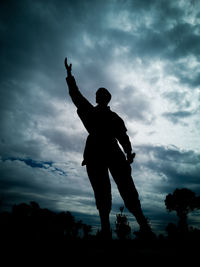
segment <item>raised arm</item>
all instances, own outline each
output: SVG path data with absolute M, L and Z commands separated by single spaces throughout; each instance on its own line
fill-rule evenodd
M 83 96 L 79 90 L 74 77 L 71 73 L 72 69 L 72 64 L 68 65 L 67 60 L 67 58 L 65 58 L 65 65 L 67 72 L 66 82 L 67 82 L 69 90 L 69 94 L 73 102 L 78 109 L 83 108 L 88 108 L 92 107 L 92 104 Z

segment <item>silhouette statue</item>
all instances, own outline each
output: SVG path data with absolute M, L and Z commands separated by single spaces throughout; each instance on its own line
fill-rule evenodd
M 81 93 L 78 88 L 74 77 L 71 73 L 72 68 L 72 64 L 68 65 L 66 57 L 65 59 L 65 65 L 67 72 L 66 80 L 68 85 L 70 97 L 77 108 L 78 115 L 89 134 L 87 138 L 86 144 L 84 152 L 82 165 L 86 165 L 87 173 L 95 195 L 97 210 L 98 208 L 101 224 L 101 233 L 103 237 L 108 238 L 112 235 L 110 227 L 109 215 L 111 210 L 111 187 L 108 170 L 111 173 L 126 207 L 135 217 L 140 227 L 140 232 L 145 233 L 152 233 L 152 232 L 147 219 L 143 214 L 138 194 L 131 175 L 131 165 L 136 154 L 132 152 L 131 144 L 127 134 L 127 130 L 123 121 L 116 113 L 111 111 L 108 105 L 111 99 L 111 95 L 107 89 L 103 88 L 99 88 L 96 93 L 96 101 L 97 105 L 93 106 Z M 118 142 L 120 143 L 125 153 L 120 149 Z

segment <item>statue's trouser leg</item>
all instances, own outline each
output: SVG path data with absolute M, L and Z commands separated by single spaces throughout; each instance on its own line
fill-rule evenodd
M 94 162 L 90 164 L 89 162 L 86 167 L 89 179 L 93 189 L 96 202 L 97 210 L 98 208 L 101 222 L 101 228 L 103 232 L 110 232 L 110 227 L 109 216 L 111 209 L 111 203 L 112 199 L 111 194 L 111 186 L 108 171 L 108 167 L 98 162 L 94 163 Z
M 126 161 L 126 159 L 121 158 L 118 163 L 117 161 L 109 163 L 109 169 L 117 186 L 121 196 L 124 201 L 125 205 L 130 212 L 134 215 L 138 223 L 141 227 L 147 224 L 147 220 L 142 211 L 138 193 L 132 178 L 131 173 L 131 168 L 130 164 Z

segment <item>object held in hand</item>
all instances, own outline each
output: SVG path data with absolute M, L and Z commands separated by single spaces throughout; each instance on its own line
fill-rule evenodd
M 134 159 L 136 155 L 136 153 L 132 153 L 127 155 L 127 159 L 129 163 L 129 164 L 133 163 Z

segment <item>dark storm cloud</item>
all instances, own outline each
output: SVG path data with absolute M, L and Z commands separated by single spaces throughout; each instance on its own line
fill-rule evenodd
M 53 162 L 40 162 L 30 159 L 15 159 L 5 159 L 0 161 L 1 174 L 0 185 L 0 192 L 1 200 L 3 205 L 8 207 L 14 204 L 17 200 L 30 202 L 28 201 L 35 200 L 43 205 L 49 201 L 48 206 L 49 208 L 52 204 L 53 209 L 60 209 L 58 204 L 62 199 L 78 198 L 76 197 L 83 198 L 81 201 L 87 201 L 83 199 L 90 196 L 91 193 L 87 191 L 84 187 L 79 185 L 79 181 L 74 178 L 77 174 L 74 174 L 74 177 L 70 177 L 72 173 L 71 167 L 68 167 L 68 171 L 65 171 L 66 167 L 66 164 L 63 164 L 62 168 L 57 164 Z M 67 201 L 65 205 L 67 206 Z
M 195 109 L 192 107 L 192 103 L 189 97 L 189 96 L 188 92 L 184 91 L 186 92 L 170 91 L 172 92 L 165 92 L 162 96 L 168 100 L 170 104 L 175 104 L 175 108 L 172 110 L 176 110 L 177 111 L 165 112 L 162 115 L 162 116 L 170 121 L 175 124 L 179 123 L 183 125 L 184 123 L 184 119 L 188 119 L 187 118 L 191 120 L 193 115 L 194 116 L 197 115 L 199 111 L 198 104 Z
M 191 104 L 189 100 L 187 98 L 187 93 L 185 92 L 171 91 L 173 92 L 165 92 L 163 95 L 164 98 L 168 99 L 171 103 L 175 103 L 178 109 L 180 109 L 189 108 Z
M 193 151 L 182 151 L 175 147 L 167 147 L 161 146 L 157 147 L 153 146 L 139 146 L 139 151 L 147 156 L 146 161 L 142 162 L 142 166 L 146 166 L 148 169 L 153 171 L 153 172 L 161 177 L 161 181 L 157 188 L 158 192 L 168 193 L 173 192 L 175 188 L 182 188 L 187 187 L 195 191 L 199 196 L 200 192 L 200 185 L 199 181 L 200 175 L 199 176 L 200 166 L 200 154 Z
M 80 135 L 70 134 L 67 132 L 63 130 L 55 129 L 48 129 L 42 132 L 42 133 L 49 141 L 50 142 L 58 146 L 61 151 L 74 151 L 79 152 L 83 150 L 84 149 L 83 145 L 86 139 L 85 135 L 84 134 Z
M 9 36 L 3 31 L 5 39 L 9 40 L 14 52 L 19 44 L 17 51 L 23 51 L 24 53 L 18 54 L 19 58 L 26 56 L 27 49 L 31 49 L 37 54 L 39 49 L 41 54 L 37 55 L 37 59 L 41 61 L 48 59 L 47 63 L 55 62 L 55 52 L 59 54 L 58 46 L 62 47 L 63 43 L 58 41 L 66 40 L 65 44 L 67 49 L 77 45 L 81 40 L 81 36 L 84 32 L 90 34 L 90 38 L 95 41 L 99 37 L 100 39 L 105 38 L 110 41 L 110 45 L 114 40 L 118 43 L 127 43 L 134 40 L 131 34 L 119 30 L 114 32 L 112 36 L 110 31 L 105 29 L 110 25 L 105 25 L 106 15 L 112 10 L 116 12 L 125 10 L 129 12 L 130 19 L 136 15 L 141 26 L 136 33 L 142 48 L 145 49 L 162 47 L 163 52 L 168 46 L 169 42 L 176 43 L 176 50 L 180 53 L 185 53 L 184 47 L 189 45 L 188 52 L 199 52 L 199 36 L 194 34 L 195 27 L 186 23 L 179 24 L 185 13 L 184 7 L 178 6 L 177 2 L 171 1 L 121 1 L 117 2 L 113 1 L 108 2 L 104 1 L 59 1 L 59 6 L 56 1 L 49 1 L 47 6 L 44 1 L 34 1 L 34 4 L 28 1 L 20 1 L 11 6 L 7 5 L 8 12 L 4 11 L 3 21 L 7 26 L 7 30 L 11 30 Z M 148 15 L 151 20 L 148 27 L 140 14 Z M 165 29 L 173 20 L 174 26 L 167 31 Z M 77 49 L 81 56 L 81 50 L 85 47 L 81 47 Z M 34 55 L 30 53 L 30 59 L 34 61 Z M 21 45 L 22 35 L 25 39 Z M 96 57 L 104 55 L 96 53 Z M 9 53 L 10 60 L 13 56 Z M 52 64 L 48 64 L 52 69 Z M 28 57 L 27 59 L 27 67 L 28 65 Z M 106 13 L 102 14 L 103 10 Z M 178 45 L 181 45 L 180 50 Z
M 186 13 L 185 7 L 180 5 L 175 1 L 126 1 L 127 5 L 121 5 L 122 10 L 128 11 L 128 19 L 131 24 L 136 27 L 129 31 L 125 31 L 117 29 L 110 33 L 114 41 L 126 45 L 126 44 L 132 48 L 132 53 L 138 53 L 143 57 L 170 57 L 170 60 L 175 60 L 188 54 L 199 55 L 200 50 L 199 47 L 199 42 L 200 42 L 198 33 L 199 29 L 198 25 L 189 24 L 183 20 Z
M 167 73 L 174 76 L 178 78 L 180 83 L 188 86 L 192 89 L 198 87 L 200 83 L 200 79 L 199 66 L 198 64 L 194 64 L 197 65 L 192 67 L 189 65 L 189 58 L 187 61 L 187 59 L 183 61 L 185 62 L 175 64 L 171 62 L 172 63 L 169 63 L 167 67 L 166 72 Z M 196 55 L 196 57 L 194 57 L 197 63 L 198 61 L 199 63 L 199 55 Z
M 118 94 L 118 103 L 116 104 L 116 108 L 122 113 L 126 116 L 128 116 L 129 120 L 141 121 L 142 123 L 147 124 L 151 124 L 154 120 L 155 118 L 153 114 L 152 116 L 152 109 L 151 111 L 150 101 L 148 101 L 148 98 L 144 96 L 144 94 L 137 89 L 133 87 L 130 86 L 125 88 L 120 92 Z
M 175 112 L 166 112 L 162 115 L 165 117 L 175 124 L 181 122 L 181 119 L 187 118 L 192 116 L 193 114 L 194 116 L 194 112 L 184 111 L 180 111 L 182 110 Z
M 200 29 L 198 23 L 190 23 L 185 21 L 185 16 L 192 12 L 195 7 L 200 8 L 197 4 L 189 5 L 190 9 L 185 10 L 185 6 L 178 5 L 178 2 L 174 1 L 155 1 L 151 2 L 141 1 L 132 1 L 131 9 L 127 9 L 129 13 L 129 22 L 138 26 L 134 29 L 130 31 L 126 31 L 115 29 L 110 30 L 108 34 L 111 37 L 110 42 L 114 48 L 114 44 L 120 44 L 129 47 L 131 53 L 127 53 L 127 57 L 134 59 L 134 57 L 138 56 L 145 60 L 160 59 L 165 60 L 166 65 L 165 67 L 166 73 L 175 75 L 181 83 L 186 84 L 192 87 L 195 87 L 199 85 L 199 70 L 197 66 L 189 67 L 186 60 L 183 64 L 178 61 L 188 56 L 193 56 L 198 62 L 200 55 L 200 42 L 199 33 Z M 196 18 L 197 19 L 199 15 L 197 13 Z
M 115 56 L 111 53 L 120 45 L 129 47 L 130 49 L 126 56 L 131 59 L 137 56 L 150 59 L 153 57 L 160 58 L 169 58 L 174 61 L 188 54 L 199 55 L 199 41 L 198 34 L 194 34 L 197 26 L 181 22 L 185 12 L 184 8 L 173 1 L 121 1 L 117 2 L 113 1 L 109 2 L 103 1 L 59 1 L 59 5 L 56 1 L 49 1 L 47 6 L 46 1 L 25 1 L 15 2 L 9 5 L 9 0 L 2 10 L 1 29 L 2 50 L 1 59 L 3 66 L 1 76 L 5 81 L 10 76 L 14 79 L 19 77 L 25 80 L 34 79 L 39 83 L 43 90 L 46 90 L 56 97 L 62 96 L 64 92 L 63 81 L 60 74 L 64 72 L 62 64 L 64 55 L 63 51 L 74 59 L 82 62 L 76 68 L 78 74 L 82 72 L 79 80 L 85 84 L 88 84 L 88 72 L 90 77 L 95 77 L 96 82 L 90 82 L 92 87 L 100 84 L 103 80 L 108 86 L 113 85 L 109 76 L 107 83 L 105 80 L 106 74 L 105 65 Z M 109 18 L 111 10 L 114 10 L 114 15 L 118 16 L 116 12 L 127 11 L 129 20 L 133 24 L 139 24 L 135 31 L 126 32 L 122 30 L 109 28 Z M 88 47 L 84 42 L 83 37 L 86 34 L 93 46 Z M 195 86 L 199 80 L 194 73 L 194 78 L 190 78 L 189 82 Z M 178 76 L 183 80 L 181 73 L 174 62 L 175 66 L 169 70 L 176 70 Z M 90 65 L 87 66 L 86 58 L 90 58 Z M 146 14 L 149 19 L 149 24 L 144 19 Z M 60 90 L 55 90 L 59 83 Z M 46 88 L 46 82 L 48 82 L 48 88 Z M 170 24 L 174 25 L 167 29 Z M 39 73 L 43 73 L 43 78 Z M 96 66 L 96 72 L 94 62 Z

